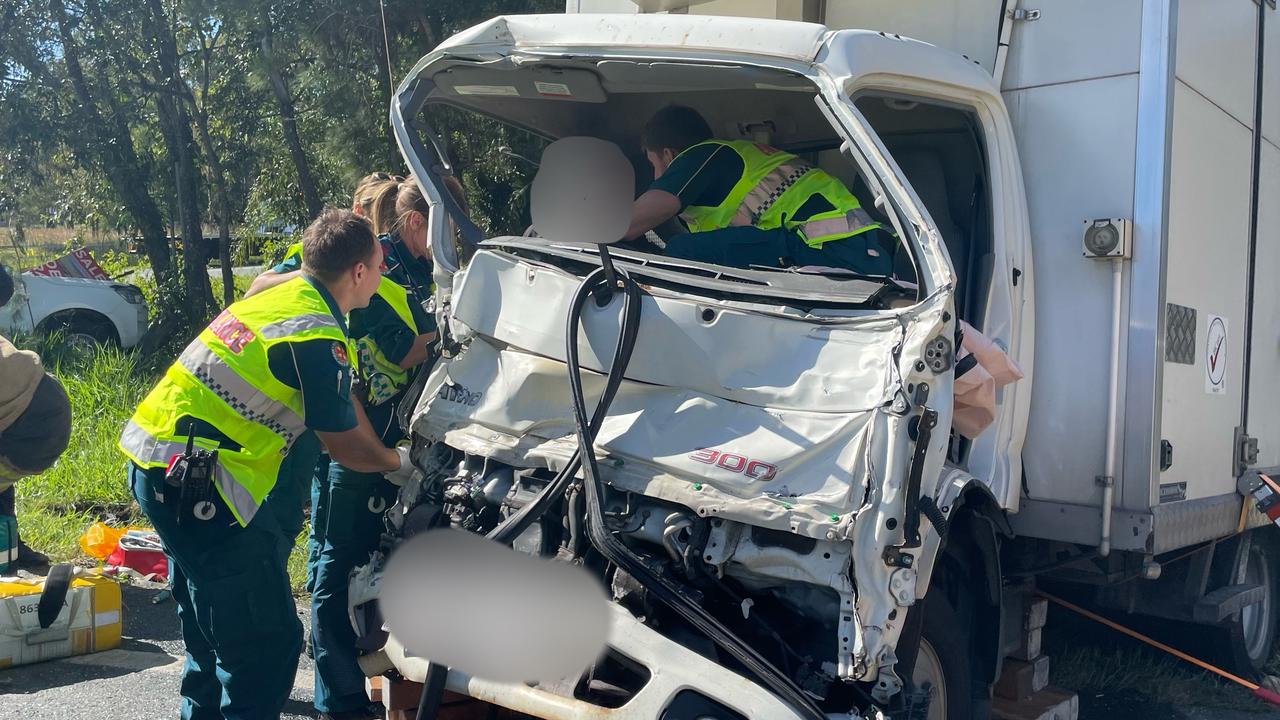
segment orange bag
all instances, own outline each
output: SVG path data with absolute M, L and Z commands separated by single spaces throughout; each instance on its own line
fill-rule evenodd
M 100 560 L 105 560 L 116 548 L 121 537 L 127 532 L 127 528 L 113 528 L 100 521 L 94 523 L 79 537 L 78 544 L 84 553 Z

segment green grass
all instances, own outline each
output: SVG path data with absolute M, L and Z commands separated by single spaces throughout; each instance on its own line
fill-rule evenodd
M 1193 705 L 1206 708 L 1266 712 L 1269 706 L 1254 698 L 1247 691 L 1186 663 L 1145 647 L 1101 648 L 1086 641 L 1051 655 L 1051 677 L 1053 685 L 1075 690 L 1083 696 L 1089 694 L 1113 694 L 1131 692 L 1139 694 L 1152 703 L 1175 706 Z
M 20 536 L 29 544 L 57 561 L 86 560 L 78 547 L 78 538 L 93 521 L 102 520 L 113 526 L 148 524 L 128 491 L 125 459 L 116 446 L 120 431 L 158 375 L 147 372 L 136 354 L 103 347 L 85 359 L 71 356 L 56 338 L 15 338 L 16 345 L 39 351 L 49 371 L 57 377 L 66 389 L 72 405 L 73 425 L 70 445 L 54 467 L 44 474 L 20 481 L 16 486 Z M 305 528 L 288 562 L 294 592 L 300 592 L 305 580 Z
M 1081 718 L 1111 717 L 1106 711 L 1099 715 L 1097 705 L 1106 708 L 1107 698 L 1123 698 L 1135 705 L 1156 708 L 1190 707 L 1226 712 L 1272 714 L 1276 709 L 1253 697 L 1249 691 L 1168 654 L 1055 606 L 1051 610 L 1044 637 L 1044 651 L 1050 658 L 1050 680 L 1053 685 L 1077 691 L 1081 698 Z M 1127 622 L 1115 613 L 1103 613 L 1125 624 L 1138 623 L 1138 629 L 1161 641 L 1189 652 L 1194 656 L 1203 654 L 1205 628 L 1188 624 L 1139 620 Z M 1274 655 L 1265 671 L 1274 673 L 1280 663 L 1280 655 Z M 1202 658 L 1211 662 L 1215 659 L 1206 655 Z
M 62 383 L 71 401 L 73 422 L 71 442 L 57 464 L 45 474 L 18 482 L 17 489 L 21 535 L 28 543 L 61 559 L 73 558 L 78 552 L 77 539 L 81 531 L 96 518 L 125 523 L 136 518 L 124 476 L 124 459 L 115 446 L 120 430 L 147 389 L 151 379 L 140 372 L 134 355 L 112 348 L 101 348 L 89 358 L 73 359 L 53 340 L 38 343 L 37 348 L 49 369 Z

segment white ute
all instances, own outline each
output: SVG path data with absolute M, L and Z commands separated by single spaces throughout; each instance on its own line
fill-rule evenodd
M 0 333 L 61 331 L 67 342 L 83 346 L 108 343 L 128 349 L 138 343 L 147 327 L 148 311 L 143 293 L 136 286 L 114 281 L 68 277 L 55 277 L 16 272 L 6 268 L 14 279 L 15 293 L 9 303 L 0 308 Z
M 540 718 L 980 718 L 989 715 L 991 687 L 1009 653 L 1037 660 L 1023 630 L 1033 589 L 1047 587 L 1108 608 L 1200 623 L 1242 673 L 1267 661 L 1278 619 L 1275 533 L 1248 496 L 1268 466 L 1280 466 L 1280 294 L 1276 204 L 1257 202 L 1280 189 L 1280 90 L 1275 11 L 1268 3 L 1059 3 L 1040 12 L 992 0 L 946 0 L 923 16 L 894 0 L 840 3 L 570 1 L 568 15 L 499 17 L 454 36 L 416 64 L 392 103 L 391 122 L 406 160 L 428 197 L 444 355 L 402 407 L 421 474 L 401 490 L 382 550 L 352 577 L 351 610 L 368 669 L 419 681 L 442 672 L 384 631 L 376 603 L 379 573 L 398 541 L 430 527 L 451 526 L 582 566 L 599 577 L 615 604 L 607 654 L 580 677 L 538 686 L 498 683 L 454 669 L 444 675 L 447 689 Z M 527 155 L 558 139 L 585 135 L 617 144 L 648 180 L 637 137 L 648 116 L 671 102 L 697 108 L 721 139 L 755 139 L 800 155 L 843 181 L 898 238 L 892 277 L 861 277 L 823 269 L 732 268 L 666 258 L 650 243 L 582 246 L 520 226 L 481 233 L 444 187 L 457 128 L 537 139 L 506 153 L 514 175 L 529 174 Z M 952 430 L 959 321 L 978 329 L 1022 368 L 1025 378 L 996 390 L 993 423 L 970 438 Z M 476 620 L 525 624 L 513 589 L 510 615 Z

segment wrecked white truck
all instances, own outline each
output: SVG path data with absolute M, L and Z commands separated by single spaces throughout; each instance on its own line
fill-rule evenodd
M 406 161 L 429 197 L 443 355 L 403 411 L 420 471 L 388 513 L 385 549 L 352 577 L 351 605 L 367 671 L 423 682 L 430 665 L 384 630 L 376 601 L 380 571 L 397 542 L 429 527 L 452 526 L 587 568 L 606 586 L 614 604 L 607 653 L 581 676 L 553 685 L 506 684 L 435 667 L 447 689 L 537 718 L 985 718 L 1001 661 L 1016 646 L 1021 614 L 1034 582 L 1066 582 L 1107 607 L 1202 623 L 1247 667 L 1268 658 L 1277 619 L 1274 538 L 1249 498 L 1262 464 L 1280 465 L 1276 342 L 1249 346 L 1255 306 L 1274 320 L 1280 301 L 1274 286 L 1255 285 L 1256 262 L 1275 262 L 1276 213 L 1258 210 L 1258 184 L 1280 182 L 1280 159 L 1260 122 L 1223 140 L 1211 111 L 1180 91 L 1171 36 L 1197 17 L 1151 1 L 1123 11 L 1122 79 L 1096 56 L 1084 67 L 1046 62 L 1070 49 L 1010 27 L 1031 17 L 991 2 L 956 0 L 946 7 L 983 15 L 981 43 L 952 26 L 955 36 L 990 48 L 975 57 L 885 32 L 831 29 L 821 24 L 683 14 L 501 17 L 453 37 L 418 63 L 399 89 L 390 117 Z M 472 222 L 442 180 L 457 170 L 440 124 L 470 117 L 474 133 L 501 123 L 543 144 L 582 135 L 614 143 L 632 160 L 641 189 L 649 171 L 637 135 L 651 113 L 675 101 L 699 110 L 721 139 L 748 139 L 789 150 L 843 181 L 897 238 L 893 276 L 865 277 L 823 268 L 727 267 L 666 258 L 659 245 L 567 244 L 532 227 L 485 233 Z M 967 437 L 953 431 L 961 320 L 987 336 L 1021 368 L 1025 378 L 995 390 L 990 426 Z M 1218 238 L 1237 261 L 1207 263 L 1194 236 L 1207 209 L 1188 200 L 1199 191 L 1232 211 Z M 894 30 L 910 18 L 877 0 L 843 21 Z M 1091 21 L 1093 6 L 1030 19 L 1061 32 Z M 1276 99 L 1258 58 L 1248 108 Z M 503 147 L 516 174 L 537 162 Z M 512 616 L 479 621 L 525 623 L 512 596 Z M 1232 153 L 1200 152 L 1229 140 Z

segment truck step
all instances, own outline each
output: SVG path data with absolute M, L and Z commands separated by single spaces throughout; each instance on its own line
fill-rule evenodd
M 1261 602 L 1265 599 L 1266 591 L 1263 586 L 1251 584 L 1236 584 L 1218 588 L 1201 597 L 1194 607 L 1193 618 L 1198 623 L 1215 623 L 1220 622 L 1249 605 Z
M 1074 692 L 1050 687 L 1041 690 L 1022 700 L 1012 700 L 1001 697 L 993 697 L 991 717 L 995 720 L 1077 720 L 1079 709 L 1078 695 Z

